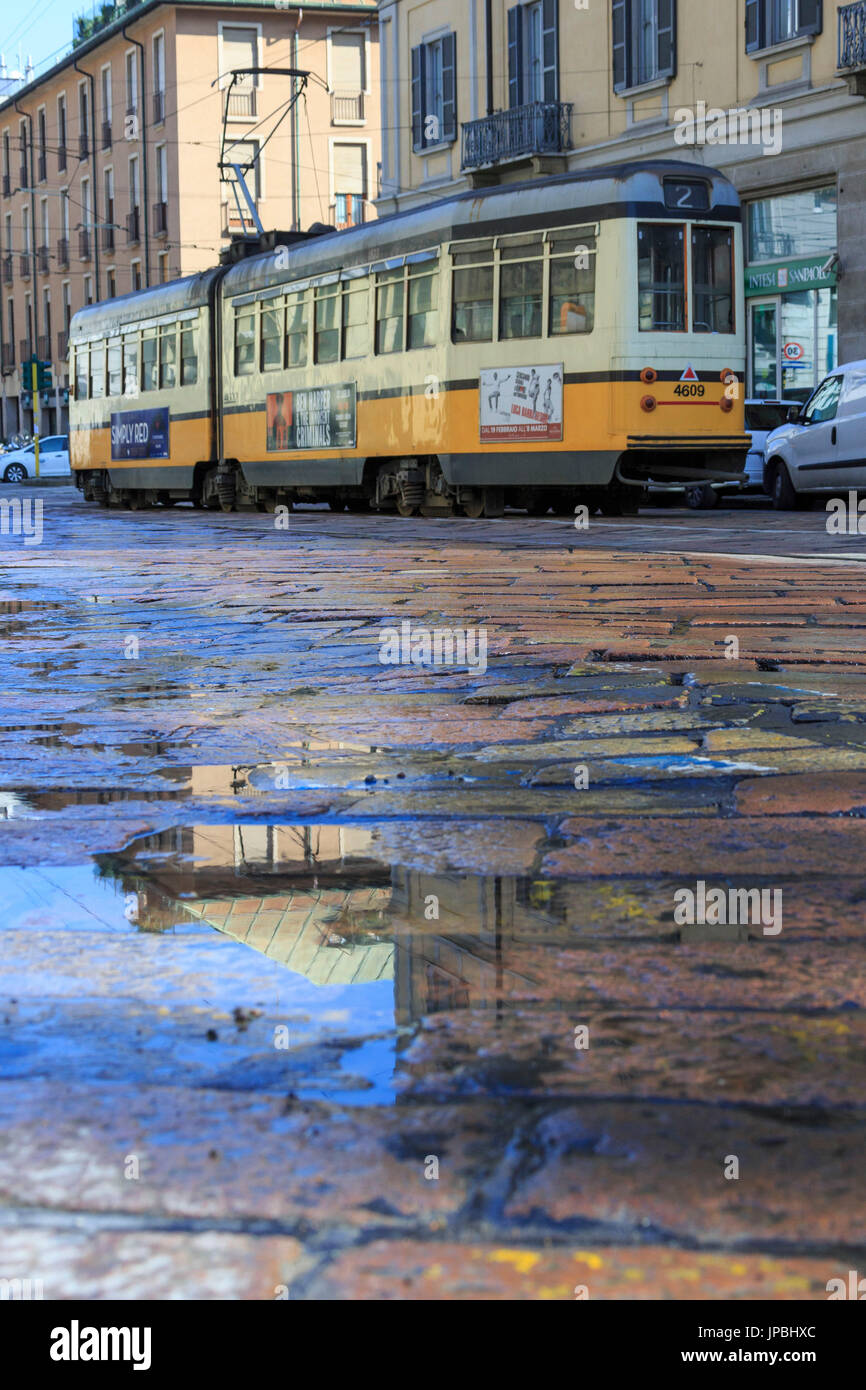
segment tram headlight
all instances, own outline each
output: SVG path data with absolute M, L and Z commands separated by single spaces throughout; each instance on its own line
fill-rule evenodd
M 641 398 L 640 405 L 643 410 L 649 413 L 653 412 L 657 406 L 657 401 L 655 397 L 651 395 L 646 395 Z
M 731 369 L 725 368 L 720 373 L 720 379 L 724 385 L 729 385 L 737 381 L 738 379 L 735 372 Z
M 649 385 L 657 381 L 658 377 L 658 372 L 653 367 L 645 367 L 640 374 L 640 378 L 643 383 Z
M 723 396 L 719 403 L 720 405 L 720 409 L 724 412 L 730 412 L 733 408 L 734 403 L 733 398 L 727 396 Z

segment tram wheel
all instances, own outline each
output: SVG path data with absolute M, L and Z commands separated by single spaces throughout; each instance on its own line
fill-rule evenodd
M 409 502 L 404 502 L 402 499 L 397 501 L 396 506 L 397 513 L 402 517 L 411 517 L 418 514 L 418 507 L 415 503 Z

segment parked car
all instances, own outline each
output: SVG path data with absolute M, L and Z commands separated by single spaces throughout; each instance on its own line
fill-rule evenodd
M 823 380 L 802 407 L 792 407 L 786 424 L 772 432 L 765 445 L 764 484 L 776 508 L 783 509 L 806 505 L 813 496 L 838 493 L 840 489 L 866 491 L 866 359 L 838 366 Z
M 58 477 L 71 476 L 68 442 L 68 436 L 47 436 L 40 440 L 40 458 L 39 471 L 40 477 Z M 10 483 L 22 483 L 35 477 L 35 445 L 32 443 L 22 448 L 16 449 L 4 454 L 0 463 L 3 481 Z
M 695 508 L 710 508 L 717 505 L 719 493 L 730 491 L 760 493 L 767 492 L 764 479 L 765 444 L 769 434 L 787 421 L 791 408 L 798 408 L 798 403 L 790 401 L 758 398 L 747 400 L 745 404 L 745 427 L 751 436 L 751 445 L 745 461 L 745 481 L 741 484 L 734 483 L 698 484 L 686 489 L 686 498 L 689 506 Z

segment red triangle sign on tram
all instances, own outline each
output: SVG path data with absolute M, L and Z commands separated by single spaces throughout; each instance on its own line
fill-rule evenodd
M 688 364 L 679 381 L 698 381 L 699 378 L 692 365 Z

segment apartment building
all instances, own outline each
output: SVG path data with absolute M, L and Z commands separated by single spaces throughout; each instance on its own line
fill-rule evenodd
M 748 390 L 754 394 L 802 399 L 837 361 L 866 356 L 866 0 L 845 4 L 827 0 L 597 0 L 380 0 L 383 136 L 381 213 L 467 188 L 644 157 L 680 158 L 716 166 L 735 182 L 745 206 L 746 288 L 749 341 Z
M 68 392 L 66 344 L 71 316 L 81 306 L 213 266 L 232 237 L 254 231 L 254 217 L 236 182 L 235 166 L 242 172 L 264 229 L 306 229 L 315 222 L 343 227 L 374 216 L 380 153 L 377 16 L 371 0 L 323 0 L 310 4 L 271 3 L 123 0 L 77 22 L 78 42 L 60 62 L 0 103 L 0 343 L 2 436 L 33 426 L 30 382 L 22 380 L 21 363 L 33 353 L 53 363 L 55 388 L 40 399 L 42 433 L 66 429 Z M 305 80 L 279 71 L 291 68 L 308 74 Z

